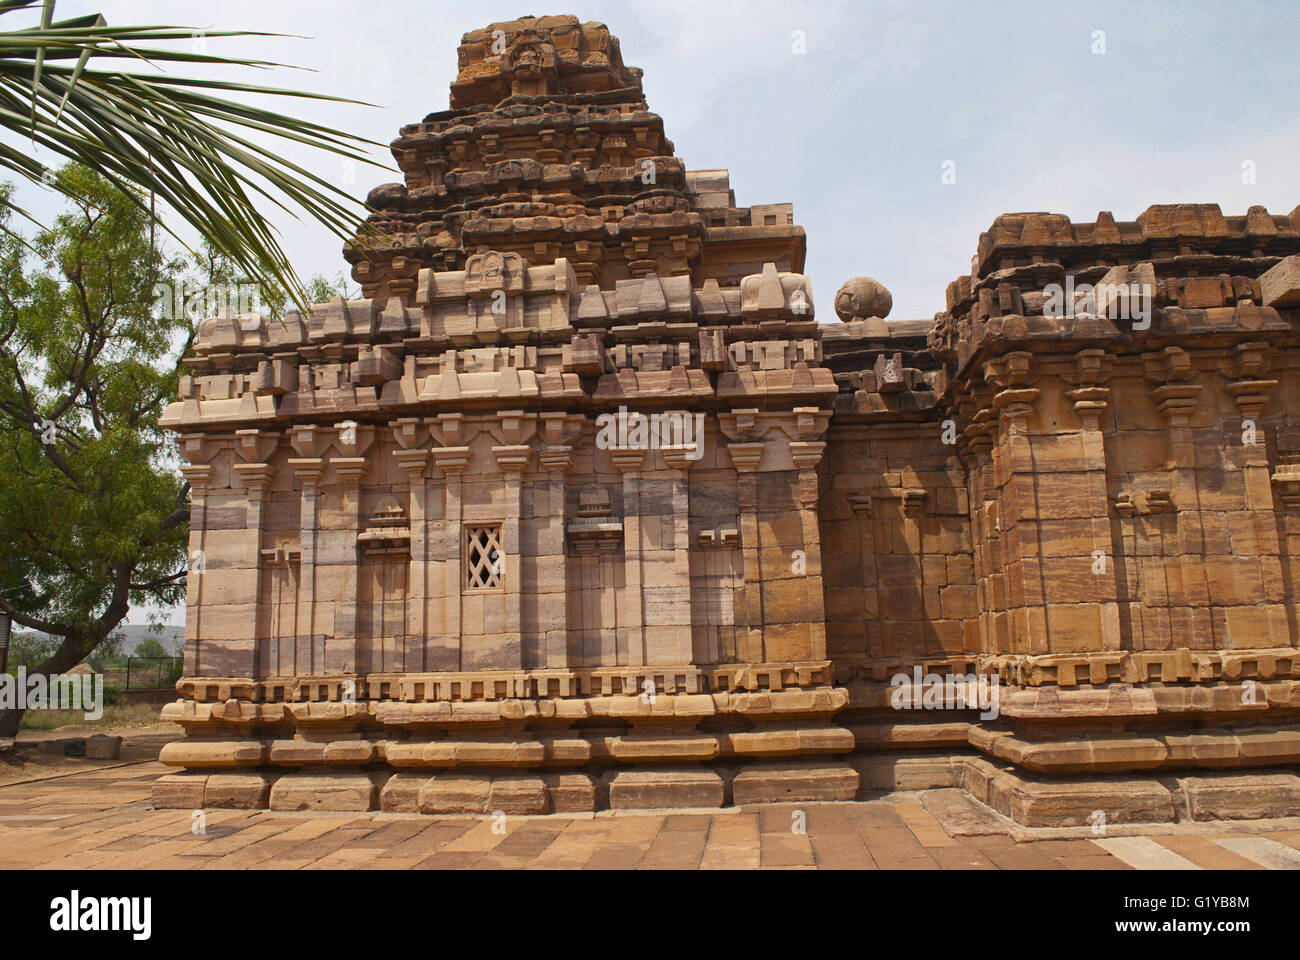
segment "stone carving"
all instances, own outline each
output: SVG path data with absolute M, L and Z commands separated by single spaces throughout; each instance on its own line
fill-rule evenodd
M 864 319 L 873 317 L 882 319 L 887 317 L 892 309 L 892 296 L 886 288 L 871 277 L 855 277 L 845 282 L 837 293 L 835 301 L 836 312 L 842 321 L 848 322 L 857 319 Z
M 193 500 L 190 546 L 207 560 L 190 574 L 185 673 L 165 714 L 189 734 L 161 754 L 179 772 L 158 782 L 155 804 L 513 813 L 852 798 L 861 790 L 958 786 L 1026 825 L 1082 825 L 1100 808 L 1110 821 L 1300 813 L 1300 657 L 1294 572 L 1300 552 L 1300 370 L 1300 213 L 1226 216 L 1214 204 L 1154 206 L 1132 222 L 1028 212 L 997 217 L 934 320 L 888 320 L 893 298 L 876 280 L 853 278 L 835 296 L 841 324 L 815 321 L 802 235 L 787 204 L 738 208 L 725 170 L 686 171 L 607 28 L 568 17 L 528 18 L 466 34 L 449 110 L 405 128 L 392 147 L 405 180 L 370 195 L 389 245 L 344 249 L 365 295 L 273 322 L 227 316 L 205 321 L 166 424 L 180 434 Z M 899 697 L 900 679 L 968 697 Z

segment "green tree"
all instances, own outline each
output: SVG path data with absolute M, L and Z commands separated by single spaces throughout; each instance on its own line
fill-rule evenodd
M 171 605 L 183 599 L 186 576 L 188 489 L 175 472 L 175 443 L 157 424 L 164 407 L 177 394 L 182 358 L 190 349 L 195 327 L 183 314 L 154 316 L 154 284 L 174 282 L 187 265 L 156 250 L 147 208 L 92 171 L 72 164 L 58 173 L 71 207 L 27 245 L 10 233 L 0 233 L 0 476 L 0 605 L 19 626 L 51 634 L 59 643 L 35 669 L 56 674 L 75 666 L 111 637 L 132 604 Z M 0 712 L 0 736 L 14 734 L 22 717 L 18 711 Z
M 151 637 L 147 637 L 136 645 L 133 655 L 138 658 L 165 658 L 171 656 L 158 639 Z
M 339 186 L 283 158 L 284 142 L 304 143 L 357 163 L 374 163 L 359 151 L 380 145 L 344 132 L 253 105 L 249 97 L 263 96 L 337 102 L 355 101 L 225 79 L 200 79 L 183 75 L 184 65 L 228 65 L 250 70 L 281 65 L 206 52 L 207 40 L 264 34 L 241 30 L 211 30 L 157 25 L 109 26 L 101 13 L 55 20 L 55 0 L 0 0 L 0 109 L 0 129 L 16 135 L 17 146 L 0 141 L 0 165 L 35 182 L 51 182 L 49 169 L 31 154 L 30 143 L 95 170 L 143 210 L 153 210 L 155 198 L 167 204 L 207 242 L 263 288 L 285 290 L 301 309 L 311 303 L 258 205 L 303 210 L 344 240 L 356 233 L 365 209 Z M 19 27 L 17 15 L 39 11 L 39 24 Z M 237 100 L 214 95 L 235 93 Z
M 216 315 L 218 310 L 229 307 L 239 314 L 245 305 L 277 317 L 290 305 L 292 294 L 283 288 L 265 287 L 246 274 L 224 254 L 208 243 L 201 250 L 193 255 L 189 271 L 184 278 L 185 287 L 178 302 L 176 290 L 159 290 L 160 294 L 171 294 L 171 309 L 186 310 L 192 320 L 203 319 Z M 317 272 L 305 282 L 304 289 L 309 304 L 327 303 L 337 296 L 353 299 L 360 299 L 361 289 L 355 286 L 350 288 L 341 272 L 330 278 Z M 245 299 L 244 292 L 255 292 L 256 296 Z
M 55 648 L 55 643 L 48 637 L 36 633 L 21 631 L 13 631 L 7 661 L 8 672 L 16 675 L 19 668 L 24 668 L 31 671 L 49 657 Z

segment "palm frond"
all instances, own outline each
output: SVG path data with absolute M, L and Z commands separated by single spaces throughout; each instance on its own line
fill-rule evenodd
M 154 46 L 203 34 L 207 38 L 283 36 L 242 30 L 200 31 L 179 26 L 109 26 L 99 14 L 55 21 L 53 0 L 0 0 L 0 15 L 41 7 L 40 25 L 0 32 L 0 130 L 7 130 L 56 155 L 91 167 L 144 206 L 152 193 L 254 283 L 286 291 L 298 308 L 308 307 L 306 292 L 259 207 L 267 203 L 295 215 L 299 209 L 346 241 L 363 228 L 365 207 L 340 187 L 285 159 L 275 148 L 284 141 L 309 145 L 355 163 L 382 167 L 363 151 L 380 144 L 330 127 L 244 102 L 244 94 L 359 105 L 357 100 L 233 81 L 187 77 L 108 65 L 110 61 L 130 60 L 137 68 L 169 63 L 235 66 L 256 70 L 285 66 L 274 62 Z M 44 165 L 16 148 L 0 143 L 0 167 L 51 187 L 66 190 Z M 252 138 L 270 135 L 272 146 Z

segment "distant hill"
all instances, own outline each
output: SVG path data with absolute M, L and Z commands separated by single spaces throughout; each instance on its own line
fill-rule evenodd
M 150 638 L 154 639 L 172 656 L 184 656 L 184 628 L 179 626 L 166 626 L 156 633 L 146 625 L 122 625 L 114 632 L 122 638 L 116 649 L 123 656 L 132 656 L 140 644 Z M 30 666 L 43 661 L 58 645 L 63 639 L 39 632 L 19 628 L 12 633 L 9 657 L 10 670 L 20 663 Z
M 122 625 L 114 632 L 122 634 L 125 638 L 120 649 L 123 654 L 131 655 L 142 641 L 151 638 L 156 640 L 173 656 L 183 656 L 184 638 L 184 626 L 163 626 L 160 633 L 145 625 Z

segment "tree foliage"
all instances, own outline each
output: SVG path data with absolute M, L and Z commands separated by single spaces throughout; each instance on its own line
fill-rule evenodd
M 165 608 L 185 601 L 190 490 L 178 474 L 175 438 L 159 427 L 160 416 L 176 395 L 203 309 L 166 309 L 159 294 L 170 289 L 193 291 L 201 304 L 206 290 L 227 289 L 250 281 L 227 256 L 209 247 L 192 256 L 173 255 L 161 248 L 147 207 L 95 172 L 72 163 L 57 174 L 70 206 L 48 229 L 27 240 L 0 229 L 0 476 L 0 605 L 20 627 L 53 635 L 53 645 L 30 644 L 29 671 L 58 674 L 120 642 L 119 626 L 133 607 Z M 345 292 L 341 276 L 332 280 L 316 275 L 304 285 L 318 303 Z M 8 227 L 4 202 L 11 187 L 0 185 L 0 228 Z M 0 711 L 0 736 L 19 720 Z M 272 293 L 271 307 L 289 295 Z
M 0 606 L 21 626 L 54 635 L 60 643 L 38 670 L 57 674 L 77 664 L 108 638 L 134 604 L 169 605 L 184 599 L 189 490 L 176 473 L 174 440 L 158 426 L 159 416 L 177 393 L 182 358 L 190 349 L 195 327 L 184 315 L 160 316 L 152 309 L 154 284 L 173 281 L 188 264 L 155 248 L 148 210 L 92 171 L 71 164 L 58 173 L 71 207 L 25 246 L 15 237 L 0 238 L 0 469 Z
M 147 637 L 136 644 L 132 655 L 139 658 L 168 658 L 170 654 L 160 641 L 154 637 Z
M 283 158 L 283 144 L 300 142 L 344 159 L 339 162 L 372 164 L 362 151 L 377 144 L 332 128 L 253 105 L 249 97 L 265 96 L 346 103 L 339 98 L 230 80 L 185 77 L 184 66 L 220 65 L 262 69 L 281 65 L 206 52 L 207 40 L 266 35 L 242 30 L 201 31 L 188 27 L 145 25 L 109 26 L 101 13 L 56 20 L 54 0 L 0 0 L 0 18 L 10 15 L 0 30 L 0 127 L 59 156 L 93 168 L 137 205 L 158 198 L 236 268 L 264 288 L 283 290 L 302 309 L 312 302 L 291 266 L 261 209 L 302 210 L 344 240 L 360 228 L 364 210 L 341 186 Z M 50 171 L 27 149 L 0 141 L 0 166 L 36 182 L 50 183 Z M 40 9 L 40 24 L 21 28 L 10 25 L 14 14 Z M 12 197 L 6 194 L 3 205 L 13 210 Z

